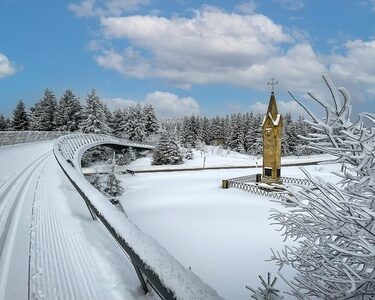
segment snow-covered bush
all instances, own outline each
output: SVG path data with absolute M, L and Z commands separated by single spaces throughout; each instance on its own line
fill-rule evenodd
M 95 172 L 93 174 L 91 179 L 91 183 L 98 191 L 102 191 L 103 187 L 101 181 L 100 176 L 98 172 L 98 170 L 99 169 L 95 168 Z
M 85 167 L 89 166 L 94 163 L 100 161 L 100 162 L 111 161 L 113 155 L 113 151 L 114 150 L 109 147 L 105 146 L 98 146 L 88 150 L 83 154 L 81 162 L 82 166 Z
M 130 147 L 125 150 L 122 150 L 120 154 L 117 155 L 117 158 L 118 157 L 116 161 L 117 165 L 123 166 L 128 164 L 136 159 L 136 154 L 133 148 L 131 147 Z
M 116 166 L 114 165 L 113 165 L 109 174 L 107 178 L 106 185 L 104 190 L 107 195 L 111 197 L 111 201 L 115 204 L 119 201 L 115 197 L 121 196 L 124 191 L 123 187 L 121 186 L 121 182 L 119 178 L 117 177 L 116 170 L 115 171 Z
M 182 164 L 182 155 L 180 149 L 173 136 L 172 136 L 167 132 L 163 132 L 160 136 L 159 142 L 154 150 L 153 157 L 153 165 L 174 164 Z
M 290 266 L 297 271 L 293 281 L 286 280 L 282 272 L 279 273 L 293 289 L 292 294 L 300 299 L 312 299 L 316 297 L 320 299 L 375 299 L 375 138 L 375 115 L 370 113 L 362 113 L 354 123 L 350 118 L 351 114 L 350 96 L 346 89 L 342 88 L 337 89 L 328 76 L 323 76 L 332 97 L 332 104 L 322 100 L 310 93 L 311 98 L 320 104 L 325 109 L 325 117 L 320 119 L 306 109 L 312 120 L 309 122 L 316 132 L 309 136 L 310 148 L 334 155 L 338 162 L 346 165 L 347 171 L 336 174 L 342 178 L 340 187 L 336 184 L 328 183 L 319 178 L 314 178 L 305 170 L 302 170 L 311 181 L 312 185 L 289 189 L 290 195 L 284 198 L 283 205 L 287 208 L 287 212 L 273 211 L 271 217 L 281 227 L 284 237 L 299 241 L 295 247 L 286 246 L 281 252 L 273 252 L 272 257 L 280 267 Z

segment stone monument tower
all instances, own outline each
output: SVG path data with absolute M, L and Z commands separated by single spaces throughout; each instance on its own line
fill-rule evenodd
M 273 77 L 268 84 L 272 86 L 271 96 L 269 102 L 268 109 L 262 123 L 263 145 L 263 168 L 262 181 L 268 183 L 281 183 L 280 175 L 281 177 L 281 138 L 283 126 L 283 121 L 281 116 L 278 112 L 276 101 L 274 93 L 274 87 L 277 83 Z

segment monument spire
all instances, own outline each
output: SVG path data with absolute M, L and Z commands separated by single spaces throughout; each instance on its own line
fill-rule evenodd
M 274 91 L 274 86 L 279 83 L 272 77 L 270 81 L 266 84 L 271 85 L 271 95 L 267 111 L 262 124 L 263 130 L 263 172 L 262 181 L 269 183 L 279 183 L 281 179 L 281 137 L 283 125 L 282 117 L 278 112 Z

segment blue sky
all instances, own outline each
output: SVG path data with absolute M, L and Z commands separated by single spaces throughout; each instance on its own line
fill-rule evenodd
M 51 88 L 59 97 L 65 89 L 70 88 L 83 99 L 91 88 L 96 88 L 103 99 L 112 107 L 126 105 L 136 102 L 150 103 L 155 106 L 160 116 L 168 117 L 194 113 L 213 115 L 244 111 L 264 111 L 269 98 L 268 80 L 273 76 L 280 82 L 276 89 L 280 110 L 298 114 L 299 109 L 287 94 L 288 89 L 305 101 L 305 91 L 309 90 L 325 97 L 321 74 L 330 73 L 337 85 L 347 87 L 353 96 L 354 112 L 367 111 L 374 112 L 375 92 L 375 0 L 356 1 L 290 0 L 256 1 L 205 1 L 173 0 L 169 1 L 153 0 L 106 0 L 42 1 L 0 0 L 0 113 L 10 115 L 16 102 L 22 98 L 29 107 L 40 98 L 45 88 Z

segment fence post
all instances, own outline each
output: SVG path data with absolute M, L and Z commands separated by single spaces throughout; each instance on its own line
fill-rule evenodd
M 228 189 L 229 185 L 228 184 L 228 180 L 222 180 L 222 188 L 224 189 Z

